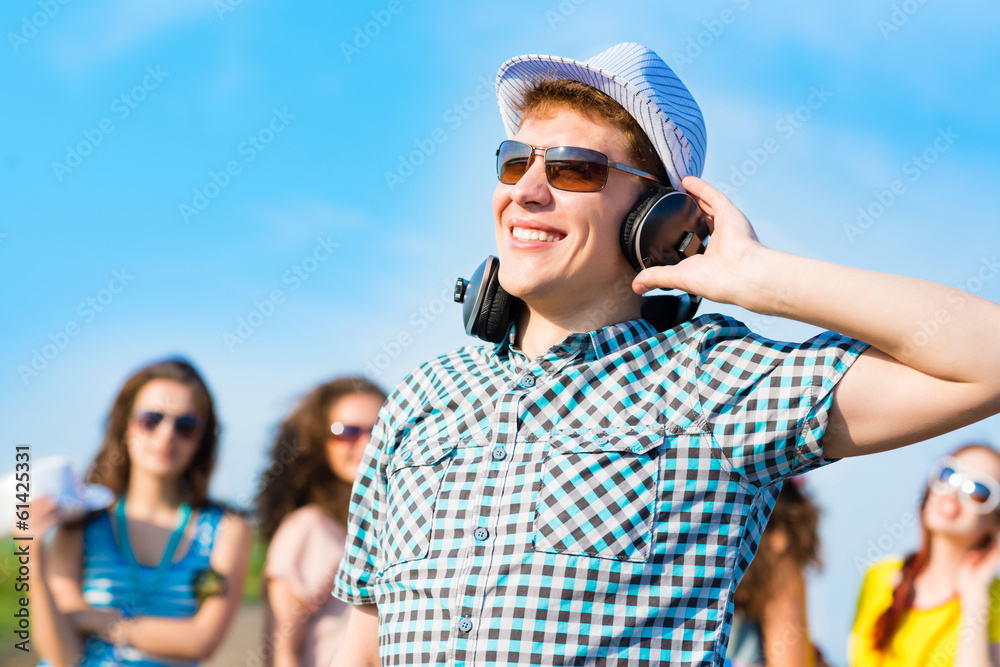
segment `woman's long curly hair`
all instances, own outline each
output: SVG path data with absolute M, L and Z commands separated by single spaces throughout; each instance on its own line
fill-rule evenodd
M 262 538 L 268 543 L 285 517 L 293 511 L 308 504 L 317 504 L 329 515 L 346 527 L 348 521 L 352 484 L 337 477 L 331 469 L 326 456 L 326 447 L 329 431 L 328 414 L 335 404 L 346 397 L 359 394 L 372 396 L 382 401 L 386 400 L 386 393 L 378 386 L 362 377 L 342 377 L 319 385 L 306 394 L 281 424 L 270 453 L 270 464 L 261 477 L 260 489 L 256 498 L 256 509 Z
M 779 558 L 790 556 L 800 568 L 821 567 L 820 546 L 818 531 L 820 511 L 816 504 L 792 482 L 784 482 L 760 543 L 757 553 L 734 594 L 734 605 L 744 610 L 748 617 L 759 623 L 763 618 L 764 609 L 771 596 L 778 573 L 777 563 Z M 780 540 L 768 539 L 779 533 L 784 539 Z M 779 542 L 785 543 L 780 551 L 774 545 Z
M 893 589 L 891 604 L 877 620 L 873 629 L 874 648 L 879 651 L 884 651 L 888 648 L 906 613 L 913 605 L 915 597 L 915 579 L 926 567 L 930 558 L 930 534 L 924 523 L 924 511 L 930 491 L 929 487 L 925 487 L 919 506 L 922 535 L 921 546 L 917 551 L 907 555 L 904 559 L 897 583 Z M 954 456 L 972 449 L 978 449 L 989 452 L 1000 458 L 1000 452 L 985 443 L 972 443 L 958 447 L 947 456 Z M 986 534 L 974 548 L 985 548 L 996 536 L 995 532 Z M 1000 507 L 993 513 L 1000 528 Z
M 220 429 L 215 412 L 213 399 L 207 385 L 192 363 L 182 358 L 170 358 L 141 367 L 125 381 L 113 403 L 106 421 L 101 449 L 89 466 L 85 482 L 107 486 L 119 497 L 127 490 L 131 464 L 128 449 L 127 431 L 137 395 L 146 384 L 154 380 L 171 380 L 189 388 L 193 393 L 200 412 L 199 417 L 203 425 L 203 432 L 192 460 L 180 478 L 180 499 L 196 508 L 208 503 L 208 488 L 216 458 Z

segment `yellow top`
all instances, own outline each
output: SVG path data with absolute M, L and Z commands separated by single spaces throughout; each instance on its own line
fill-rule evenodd
M 877 563 L 868 570 L 859 595 L 857 612 L 849 643 L 849 662 L 852 667 L 905 667 L 929 665 L 936 667 L 952 667 L 957 644 L 960 619 L 959 599 L 955 598 L 937 607 L 922 609 L 911 609 L 906 613 L 887 650 L 883 653 L 874 650 L 873 629 L 878 618 L 891 604 L 892 591 L 903 562 L 900 558 L 890 558 Z M 1000 579 L 995 579 L 990 590 L 991 607 L 988 622 L 988 632 L 991 643 L 1000 642 Z

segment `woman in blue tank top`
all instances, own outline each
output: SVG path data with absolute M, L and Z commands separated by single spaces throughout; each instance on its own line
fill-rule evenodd
M 142 368 L 126 380 L 112 406 L 101 449 L 88 470 L 87 481 L 112 488 L 118 502 L 77 522 L 60 524 L 53 541 L 31 571 L 34 637 L 44 665 L 95 667 L 194 667 L 218 647 L 239 606 L 249 553 L 250 535 L 245 519 L 208 500 L 207 490 L 216 455 L 218 428 L 211 393 L 194 367 L 185 360 L 171 359 Z M 59 509 L 50 498 L 38 498 L 31 504 L 32 528 L 39 535 L 59 520 Z

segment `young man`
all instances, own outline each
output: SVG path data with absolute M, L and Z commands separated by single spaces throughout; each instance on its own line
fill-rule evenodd
M 350 536 L 334 594 L 356 605 L 338 665 L 383 665 L 721 664 L 729 628 L 732 594 L 753 554 L 782 479 L 836 459 L 914 443 L 1000 412 L 1000 306 L 946 287 L 794 257 L 761 247 L 746 219 L 721 193 L 699 179 L 706 140 L 700 111 L 684 85 L 654 53 L 638 45 L 622 43 L 584 63 L 545 56 L 518 57 L 501 67 L 497 86 L 503 120 L 513 141 L 500 152 L 499 182 L 493 198 L 501 284 L 526 306 L 501 344 L 463 348 L 426 363 L 401 382 L 383 409 L 354 490 Z M 689 192 L 708 215 L 712 237 L 705 254 L 635 274 L 620 249 L 621 222 L 653 178 Z M 659 287 L 678 289 L 757 312 L 796 319 L 833 330 L 798 346 L 760 339 L 732 319 L 707 315 L 660 334 L 640 318 L 640 293 Z M 545 147 L 575 146 L 603 153 L 615 166 L 570 184 L 554 159 L 547 174 Z M 913 343 L 921 321 L 944 309 L 947 315 L 937 335 Z M 505 154 L 532 155 L 522 175 Z

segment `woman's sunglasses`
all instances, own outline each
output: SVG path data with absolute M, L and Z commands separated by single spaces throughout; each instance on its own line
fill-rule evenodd
M 173 416 L 158 412 L 148 411 L 134 414 L 133 419 L 142 433 L 150 434 L 154 432 L 162 422 L 168 420 L 173 422 L 173 432 L 178 436 L 185 439 L 193 438 L 198 426 L 198 420 L 195 416 L 189 415 Z
M 929 476 L 929 488 L 936 493 L 947 493 L 956 492 L 961 502 L 978 513 L 985 514 L 992 512 L 1000 503 L 1000 483 L 988 476 L 971 473 L 963 469 L 959 461 L 951 457 L 945 457 L 938 462 L 932 470 Z
M 502 142 L 497 151 L 497 174 L 500 182 L 509 185 L 516 184 L 530 167 L 537 151 L 542 151 L 545 173 L 549 184 L 556 189 L 577 192 L 592 192 L 602 190 L 606 185 L 610 167 L 660 183 L 652 174 L 609 160 L 607 156 L 595 150 L 571 146 L 537 147 L 516 141 L 508 140 Z
M 330 432 L 335 439 L 350 440 L 355 440 L 362 436 L 370 437 L 373 427 L 363 427 L 351 425 L 347 425 L 340 422 L 334 422 L 330 428 Z

